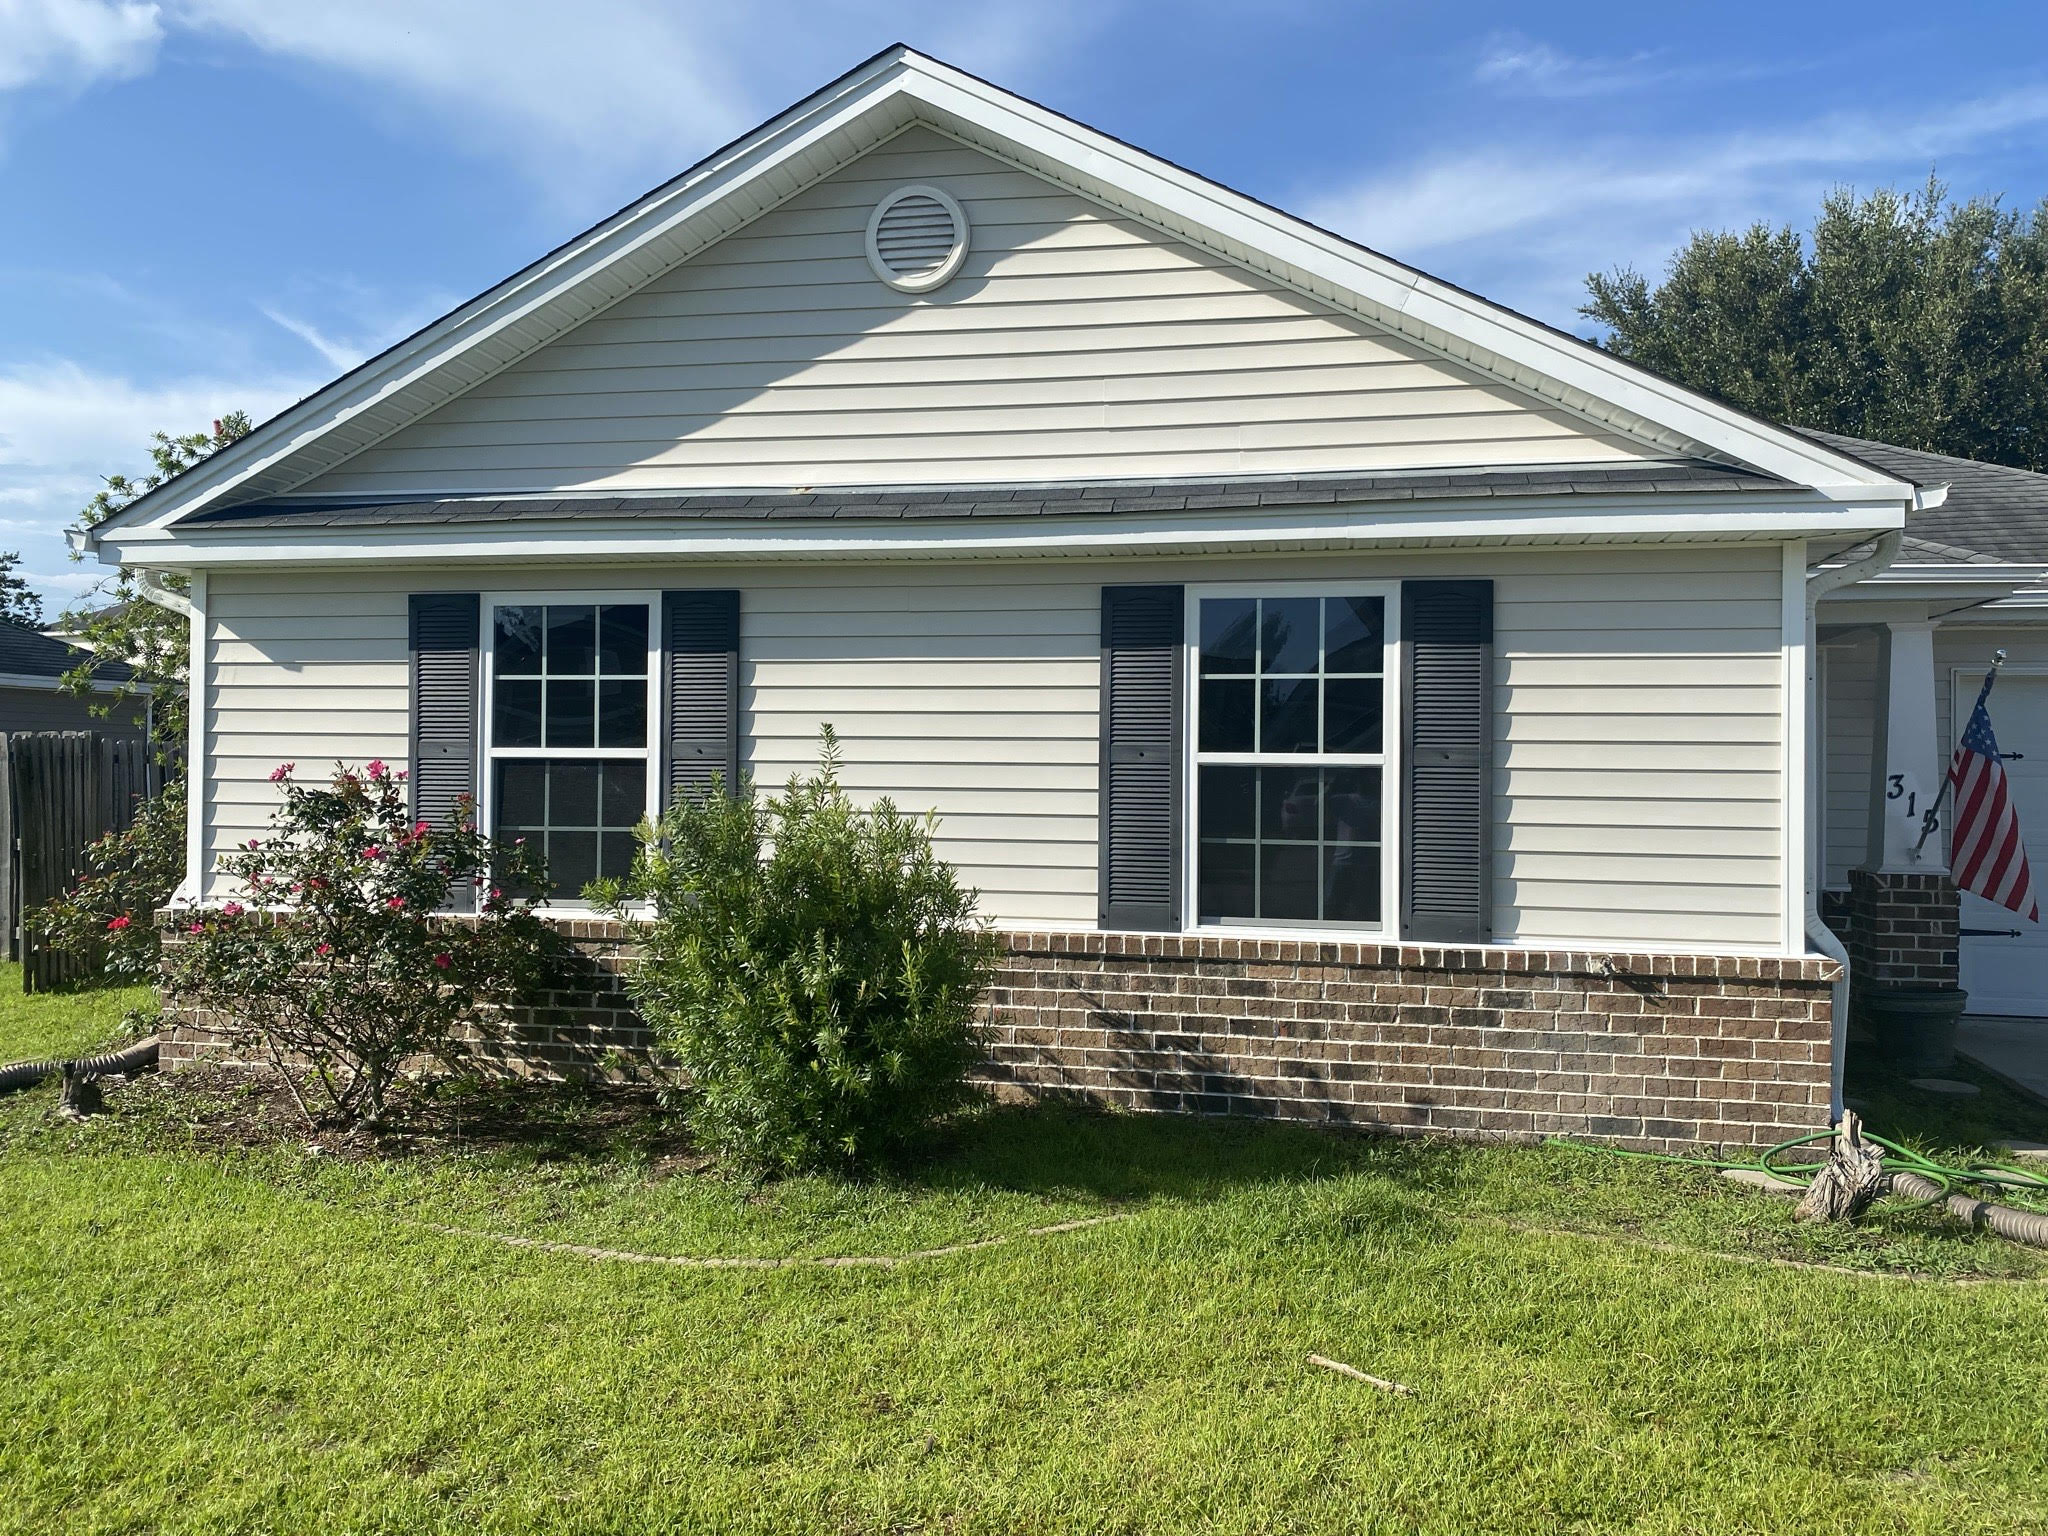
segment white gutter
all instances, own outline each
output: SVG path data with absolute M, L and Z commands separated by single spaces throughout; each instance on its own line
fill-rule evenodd
M 152 569 L 138 566 L 132 568 L 140 594 L 153 603 L 190 619 L 198 618 L 199 610 L 187 597 L 164 585 L 161 575 Z
M 1821 919 L 1818 902 L 1823 869 L 1817 833 L 1819 818 L 1813 813 L 1821 794 L 1824 750 L 1808 750 L 1804 791 L 1808 808 L 1805 842 L 1804 918 L 1807 941 L 1822 954 L 1835 960 L 1842 969 L 1832 994 L 1831 1122 L 1839 1121 L 1844 1111 L 1843 1092 L 1850 985 L 1850 959 L 1843 944 Z M 1874 575 L 1889 566 L 1903 547 L 1903 530 L 1883 533 L 1869 556 L 1850 564 L 1824 569 L 1807 578 L 1805 600 L 1805 736 L 1813 743 L 1818 716 L 1816 608 L 1820 600 L 1830 593 Z M 1940 487 L 1935 501 L 1919 505 L 1938 505 L 1947 488 Z

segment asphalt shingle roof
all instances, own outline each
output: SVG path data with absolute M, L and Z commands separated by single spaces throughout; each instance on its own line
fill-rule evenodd
M 1951 490 L 1940 508 L 1910 514 L 1907 528 L 1913 540 L 1932 547 L 1947 547 L 1949 561 L 2048 563 L 2048 475 L 1815 430 L 1797 429 L 1809 438 L 1852 455 L 1922 487 L 1947 483 Z
M 347 504 L 277 500 L 195 512 L 179 520 L 180 528 L 301 528 L 607 518 L 833 521 L 1113 515 L 1465 498 L 1781 490 L 1786 482 L 1750 469 L 1692 460 L 1659 463 L 1459 472 L 1245 478 L 1231 481 L 1187 480 L 1084 482 L 1049 485 L 800 492 L 462 499 Z
M 88 656 L 88 652 L 54 639 L 29 626 L 0 618 L 0 674 L 55 678 L 70 670 Z M 95 668 L 94 677 L 109 681 L 123 680 L 131 676 L 130 669 L 123 663 L 109 662 Z

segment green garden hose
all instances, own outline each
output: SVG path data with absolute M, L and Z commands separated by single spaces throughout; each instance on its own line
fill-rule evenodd
M 1894 1190 L 1929 1205 L 1942 1204 L 1953 1214 L 2018 1241 L 2048 1248 L 2048 1178 L 1987 1159 L 1970 1168 L 1941 1164 L 1917 1150 L 1865 1130 L 1864 1138 L 1884 1148 L 1890 1159 Z M 1628 1158 L 1717 1170 L 1746 1170 L 1791 1182 L 1818 1169 L 1819 1163 L 1778 1166 L 1773 1160 L 1798 1148 L 1832 1141 L 1833 1131 L 1818 1131 L 1777 1143 L 1751 1159 L 1720 1160 L 1588 1144 L 1550 1137 L 1544 1143 Z M 1972 1186 L 2000 1197 L 1996 1204 L 1969 1192 Z

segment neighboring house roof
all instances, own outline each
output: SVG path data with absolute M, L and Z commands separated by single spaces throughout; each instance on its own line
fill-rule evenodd
M 1938 507 L 1910 512 L 1908 550 L 1923 544 L 1930 563 L 2048 563 L 2048 474 L 1912 449 L 1818 430 L 1799 429 L 1806 437 L 1859 457 L 1924 488 L 1947 484 L 1947 499 Z
M 885 51 L 563 246 L 80 535 L 84 545 L 147 560 L 146 546 L 179 539 L 171 525 L 188 512 L 283 497 L 492 377 L 911 127 L 924 125 L 1091 201 L 1489 376 L 1514 391 L 1629 436 L 1660 456 L 1742 465 L 1836 501 L 1895 510 L 1911 489 L 1887 471 L 1665 380 L 1591 344 L 1470 294 L 899 45 Z
M 55 680 L 91 656 L 89 652 L 54 639 L 30 626 L 0 618 L 0 678 L 26 678 Z M 94 668 L 92 675 L 97 681 L 111 683 L 129 680 L 134 675 L 129 667 L 119 662 L 105 662 Z
M 992 518 L 1173 512 L 1212 508 L 1296 508 L 1322 504 L 1514 497 L 1783 490 L 1787 482 L 1749 470 L 1702 461 L 1542 469 L 1183 480 L 1072 482 L 1058 485 L 929 487 L 866 491 L 453 499 L 349 504 L 273 501 L 191 512 L 178 527 L 324 527 L 440 524 L 590 518 L 860 520 L 931 518 Z

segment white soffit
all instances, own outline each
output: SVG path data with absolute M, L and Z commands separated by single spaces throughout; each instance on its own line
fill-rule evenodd
M 1729 459 L 1841 497 L 1907 499 L 1911 489 L 1887 474 L 1808 439 L 1729 409 L 1569 337 L 1304 223 L 899 45 L 884 52 L 694 168 L 305 400 L 94 530 L 92 534 L 158 532 L 195 507 L 282 495 L 457 396 L 919 121 L 1052 181 L 1277 279 L 1534 394 L 1674 451 Z

